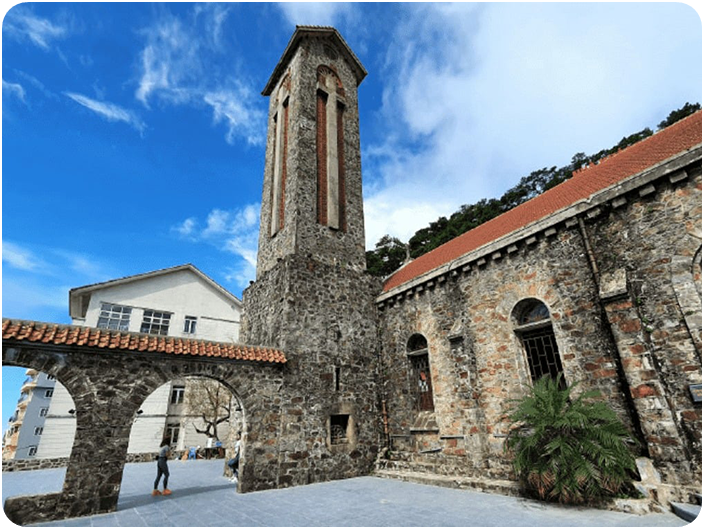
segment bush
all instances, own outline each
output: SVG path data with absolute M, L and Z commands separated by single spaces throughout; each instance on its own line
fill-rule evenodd
M 627 443 L 633 439 L 615 414 L 604 402 L 590 400 L 599 395 L 598 392 L 585 392 L 573 400 L 570 394 L 575 385 L 562 388 L 561 381 L 546 376 L 535 383 L 530 395 L 518 401 L 510 412 L 511 425 L 505 447 L 513 459 L 513 466 L 527 493 L 540 499 L 572 504 L 595 503 L 627 492 L 631 487 L 630 481 L 636 470 L 635 457 Z

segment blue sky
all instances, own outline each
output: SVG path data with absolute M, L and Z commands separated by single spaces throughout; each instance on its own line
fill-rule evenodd
M 359 88 L 367 248 L 387 232 L 404 240 L 428 223 L 482 197 L 497 197 L 534 169 L 568 163 L 575 152 L 594 153 L 647 126 L 654 128 L 672 110 L 702 99 L 702 44 L 700 15 L 686 4 L 666 3 L 578 4 L 420 4 L 326 3 L 166 4 L 26 3 L 11 8 L 4 17 L 2 37 L 2 287 L 3 317 L 68 323 L 69 288 L 190 262 L 239 297 L 254 275 L 268 102 L 260 93 L 297 24 L 335 25 L 370 73 Z M 19 377 L 3 369 L 3 428 L 14 409 Z

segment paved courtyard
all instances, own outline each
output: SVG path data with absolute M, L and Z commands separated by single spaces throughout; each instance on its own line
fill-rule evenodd
M 680 527 L 687 523 L 673 514 L 653 514 L 641 516 L 609 511 L 554 506 L 523 499 L 469 491 L 443 488 L 372 477 L 365 477 L 277 490 L 238 494 L 233 486 L 222 474 L 223 460 L 170 461 L 172 497 L 154 497 L 150 495 L 156 472 L 155 463 L 126 464 L 117 512 L 42 524 L 47 526 L 105 527 L 164 526 L 198 527 L 217 526 L 334 526 L 378 527 L 385 526 L 539 526 Z M 61 490 L 65 469 L 2 473 L 2 501 L 11 496 Z

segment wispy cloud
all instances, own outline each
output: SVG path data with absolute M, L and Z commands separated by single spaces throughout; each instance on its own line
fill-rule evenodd
M 7 93 L 17 98 L 24 103 L 25 101 L 25 90 L 20 84 L 7 82 L 3 78 L 2 83 L 2 88 L 4 93 Z
M 2 243 L 2 262 L 16 269 L 27 271 L 32 271 L 43 268 L 44 264 L 31 250 L 15 243 L 3 240 Z
M 595 152 L 618 142 L 623 136 L 653 124 L 686 101 L 701 98 L 701 41 L 686 41 L 685 35 L 701 35 L 700 22 L 691 7 L 660 4 L 405 4 L 398 25 L 393 28 L 382 73 L 385 85 L 379 119 L 384 121 L 384 133 L 365 149 L 365 216 L 369 248 L 386 232 L 404 239 L 437 218 L 454 212 L 459 206 L 485 198 L 497 197 L 528 173 L 542 167 L 568 163 L 575 152 Z M 674 70 L 674 55 L 690 64 L 683 83 Z M 674 29 L 683 24 L 693 26 L 691 32 Z M 698 96 L 685 91 L 699 85 Z M 660 108 L 651 121 L 642 119 Z
M 283 12 L 285 17 L 291 24 L 306 25 L 338 25 L 343 17 L 347 15 L 351 12 L 353 5 L 348 3 L 334 2 L 280 2 L 275 5 Z
M 193 23 L 186 23 L 171 14 L 163 14 L 157 22 L 141 31 L 146 41 L 140 55 L 140 71 L 135 96 L 145 107 L 150 108 L 154 101 L 167 105 L 184 105 L 211 110 L 214 125 L 224 124 L 227 130 L 225 138 L 228 143 L 233 144 L 241 137 L 249 144 L 261 144 L 264 139 L 264 129 L 265 113 L 254 89 L 235 72 L 222 72 L 215 67 L 219 62 L 211 60 L 223 51 L 236 58 L 236 51 L 227 49 L 223 37 L 224 26 L 230 9 L 220 5 L 197 5 L 193 8 Z M 228 63 L 232 69 L 237 59 Z
M 3 34 L 20 41 L 28 40 L 37 46 L 45 50 L 50 49 L 52 42 L 67 37 L 69 32 L 67 26 L 34 15 L 21 6 L 20 5 L 8 12 L 3 23 Z
M 145 123 L 133 112 L 123 108 L 115 104 L 105 102 L 97 101 L 80 94 L 65 91 L 65 95 L 81 105 L 96 113 L 105 119 L 112 122 L 124 122 L 130 125 L 142 133 L 146 127 Z
M 58 248 L 34 246 L 19 242 L 2 240 L 3 277 L 2 290 L 2 306 L 3 316 L 26 319 L 60 322 L 68 321 L 68 292 L 70 288 L 105 280 L 115 276 L 115 270 L 92 256 L 84 253 Z
M 261 116 L 259 109 L 249 106 L 245 103 L 252 100 L 251 91 L 243 86 L 237 86 L 233 89 L 205 93 L 202 100 L 213 109 L 213 119 L 215 123 L 223 122 L 227 125 L 228 131 L 226 135 L 226 141 L 230 144 L 234 144 L 238 136 L 243 136 L 249 144 L 260 144 L 262 139 L 261 130 L 259 123 Z
M 235 283 L 239 288 L 245 288 L 255 277 L 256 262 L 259 228 L 259 216 L 260 204 L 250 204 L 238 209 L 232 210 L 213 209 L 202 223 L 195 217 L 188 218 L 181 223 L 173 227 L 173 232 L 183 239 L 193 242 L 206 243 L 213 245 L 222 251 L 238 256 L 239 260 L 233 266 L 228 267 L 224 276 L 226 281 Z

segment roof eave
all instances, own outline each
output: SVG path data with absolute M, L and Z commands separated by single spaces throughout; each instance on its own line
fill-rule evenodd
M 332 27 L 314 26 L 296 26 L 296 29 L 271 75 L 262 92 L 262 96 L 269 96 L 273 91 L 278 81 L 283 74 L 301 40 L 305 37 L 313 36 L 328 37 L 333 37 L 339 45 L 346 59 L 353 69 L 357 80 L 357 86 L 359 86 L 368 73 L 357 57 L 336 29 Z

